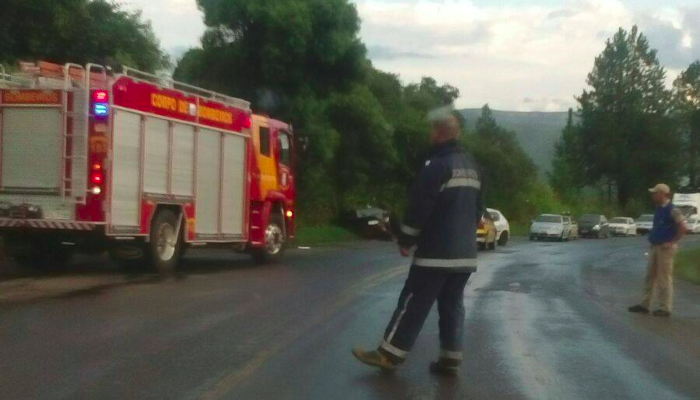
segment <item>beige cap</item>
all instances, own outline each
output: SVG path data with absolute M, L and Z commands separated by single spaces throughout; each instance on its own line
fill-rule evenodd
M 658 183 L 655 187 L 649 189 L 650 194 L 651 193 L 659 193 L 670 194 L 671 192 L 670 187 L 667 185 L 662 183 Z

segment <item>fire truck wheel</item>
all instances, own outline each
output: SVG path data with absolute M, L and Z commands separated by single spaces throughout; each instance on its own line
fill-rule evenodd
M 156 216 L 151 226 L 150 241 L 148 245 L 148 255 L 149 266 L 155 271 L 161 273 L 170 273 L 174 271 L 181 253 L 182 242 L 177 231 L 178 227 L 178 218 L 175 213 L 169 210 L 162 210 Z
M 263 247 L 254 249 L 252 254 L 255 261 L 259 263 L 271 263 L 279 261 L 282 257 L 286 248 L 286 238 L 284 228 L 284 221 L 281 215 L 277 214 L 270 215 L 270 220 L 265 231 L 265 242 Z

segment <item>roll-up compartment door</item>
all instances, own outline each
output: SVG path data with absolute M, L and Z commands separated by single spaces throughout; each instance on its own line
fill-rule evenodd
M 145 146 L 144 181 L 144 192 L 163 195 L 167 194 L 168 186 L 168 157 L 169 149 L 170 127 L 169 122 L 165 120 L 152 117 L 146 118 L 145 131 L 145 138 L 144 142 Z
M 173 136 L 172 173 L 172 194 L 179 196 L 186 196 L 190 197 L 194 195 L 194 142 L 195 134 L 194 127 L 182 124 L 175 124 L 173 128 Z
M 216 131 L 206 129 L 202 129 L 198 132 L 197 147 L 197 169 L 196 202 L 196 234 L 213 235 L 219 233 L 219 224 L 221 177 L 221 133 Z
M 132 227 L 139 226 L 140 194 L 141 134 L 141 117 L 133 113 L 115 110 L 114 118 L 112 182 L 111 224 L 115 226 Z
M 224 135 L 224 151 L 222 189 L 222 233 L 229 235 L 243 235 L 245 190 L 246 139 L 240 136 L 228 135 Z
M 8 107 L 3 110 L 2 119 L 2 154 L 0 155 L 2 164 L 2 186 L 7 189 L 36 189 L 44 191 L 58 191 L 61 186 L 61 163 L 63 147 L 63 124 L 60 109 L 56 108 L 14 108 Z

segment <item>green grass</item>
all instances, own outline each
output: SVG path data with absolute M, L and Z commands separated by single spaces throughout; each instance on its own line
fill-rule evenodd
M 678 254 L 675 265 L 675 275 L 681 279 L 700 285 L 700 248 L 692 248 L 694 249 L 683 250 Z
M 296 233 L 295 244 L 301 246 L 316 246 L 326 244 L 346 242 L 359 240 L 359 237 L 354 233 L 344 228 L 333 225 L 326 225 L 324 226 L 298 226 Z

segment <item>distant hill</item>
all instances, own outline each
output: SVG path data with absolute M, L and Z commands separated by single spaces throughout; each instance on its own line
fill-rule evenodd
M 533 160 L 542 174 L 550 171 L 553 157 L 555 144 L 560 137 L 562 129 L 566 126 L 568 112 L 520 112 L 491 110 L 498 125 L 515 133 L 523 148 Z M 473 130 L 477 120 L 481 114 L 481 109 L 465 109 L 460 111 L 465 117 L 469 128 Z

